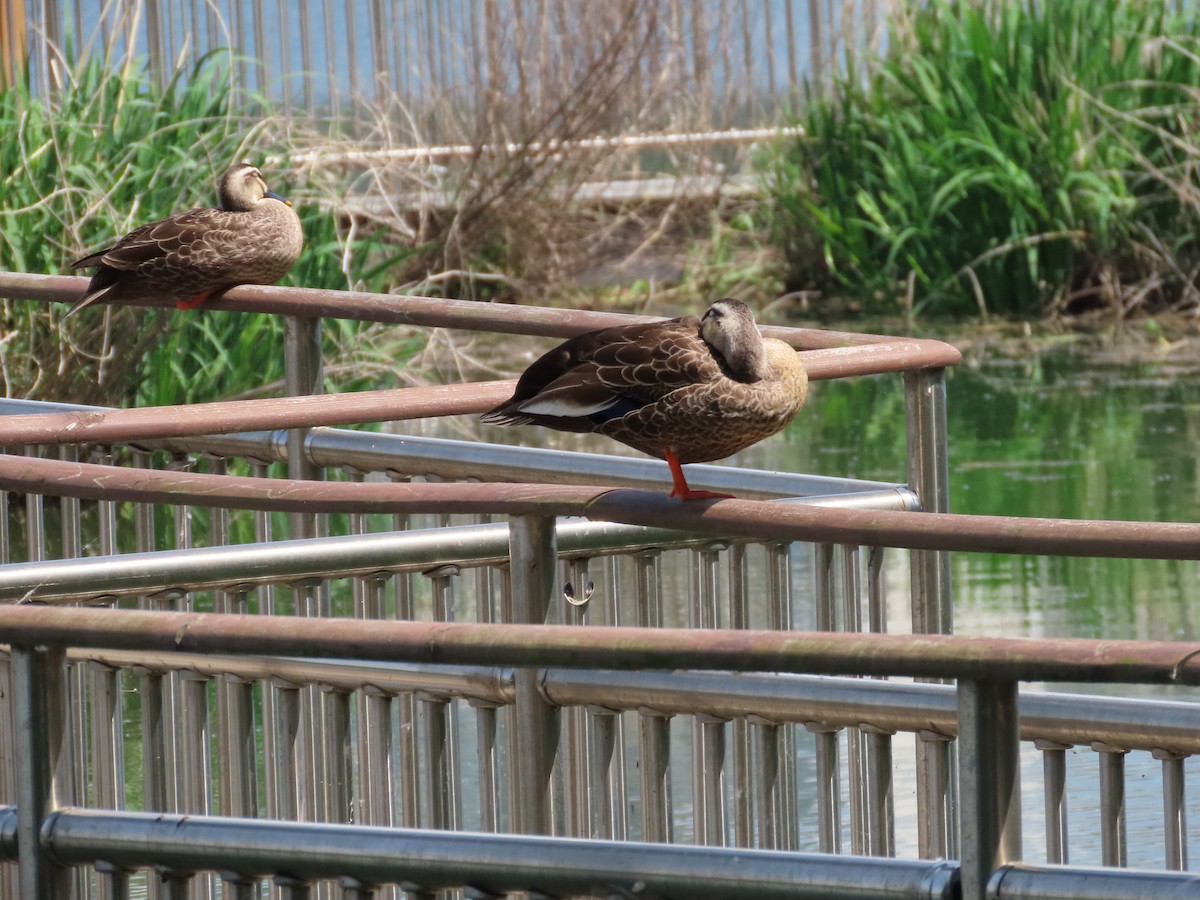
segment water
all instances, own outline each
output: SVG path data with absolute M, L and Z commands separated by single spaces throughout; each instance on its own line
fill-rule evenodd
M 992 515 L 1194 522 L 1200 503 L 1196 447 L 1200 434 L 1200 348 L 1183 354 L 1143 345 L 1111 351 L 1087 351 L 1076 341 L 1035 344 L 1018 341 L 969 349 L 962 365 L 950 372 L 947 388 L 952 512 Z M 1197 632 L 1200 562 L 1072 559 L 957 553 L 952 557 L 956 632 L 975 635 L 1194 640 Z M 901 482 L 905 480 L 905 405 L 902 379 L 894 375 L 814 384 L 810 402 L 785 432 L 740 454 L 729 462 L 744 466 Z M 1129 864 L 1163 867 L 1161 765 L 1146 752 L 1126 756 Z M 1070 863 L 1100 865 L 1098 754 L 1079 746 L 1067 753 L 1070 798 Z M 1031 748 L 1023 756 L 1025 854 L 1030 861 L 1044 858 L 1040 755 Z M 520 429 L 488 429 L 482 438 L 604 452 L 633 453 L 609 440 Z M 886 570 L 889 630 L 906 631 L 909 615 L 906 554 L 891 550 Z M 915 814 L 915 786 L 905 780 L 912 767 L 912 741 L 902 736 L 895 741 L 897 822 Z M 1118 685 L 1118 693 L 1194 700 L 1196 691 Z M 801 792 L 809 790 L 813 769 L 809 741 L 799 740 Z M 1191 846 L 1200 846 L 1200 799 L 1191 791 L 1188 813 Z M 916 835 L 899 827 L 897 854 L 916 856 Z M 686 791 L 687 749 L 680 745 L 674 755 L 680 789 Z M 811 585 L 806 554 L 797 553 L 796 585 Z M 796 627 L 811 627 L 811 612 L 800 599 Z M 1058 685 L 1054 690 L 1113 691 L 1109 686 Z M 1200 773 L 1191 759 L 1186 765 L 1193 785 Z M 676 820 L 677 838 L 686 839 L 687 823 Z M 686 590 L 686 577 L 678 575 L 675 587 Z M 801 849 L 817 849 L 813 834 Z

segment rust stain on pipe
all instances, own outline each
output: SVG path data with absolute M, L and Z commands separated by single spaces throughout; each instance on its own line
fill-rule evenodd
M 987 638 L 951 635 L 897 635 L 852 633 L 630 628 L 581 629 L 574 627 L 279 617 L 0 605 L 0 642 L 26 646 L 82 646 L 122 650 L 293 656 L 474 665 L 591 668 L 694 669 L 853 675 L 885 675 L 986 680 L 1022 680 L 1200 684 L 1200 644 L 1123 640 Z
M 595 520 L 755 538 L 974 552 L 1126 558 L 1200 559 L 1200 524 L 1030 518 L 835 508 L 737 499 L 680 503 L 659 492 L 604 487 L 508 483 L 443 483 L 421 484 L 347 483 L 252 478 L 109 466 L 0 454 L 0 488 L 90 499 L 123 500 L 267 510 L 322 512 L 441 512 L 563 516 L 582 515 Z
M 9 446 L 92 442 L 127 443 L 164 438 L 224 434 L 254 430 L 330 426 L 465 414 L 484 412 L 512 395 L 515 379 L 482 383 L 415 387 L 401 389 L 129 409 L 95 410 L 8 416 L 1 418 L 4 442 Z
M 610 491 L 589 504 L 587 516 L 597 520 L 668 527 L 773 540 L 798 540 L 917 549 L 1018 554 L 1200 560 L 1200 524 L 1186 523 L 1053 519 L 878 510 L 833 509 L 806 505 L 737 500 L 692 505 L 686 518 L 666 504 L 648 504 L 632 492 Z
M 582 515 L 587 503 L 609 489 L 602 487 L 521 484 L 517 483 L 434 483 L 430 484 L 327 482 L 177 472 L 40 459 L 0 454 L 0 487 L 11 490 L 94 499 L 117 500 L 277 511 L 419 513 L 471 513 L 502 512 L 512 515 Z
M 638 315 L 486 303 L 413 296 L 269 286 L 239 286 L 205 303 L 205 308 L 244 312 L 262 312 L 313 318 L 337 318 L 431 327 L 441 327 L 566 338 L 587 330 L 658 319 Z M 770 327 L 762 329 L 769 336 L 779 338 L 802 350 L 837 349 L 890 344 L 904 363 L 889 358 L 883 371 L 954 366 L 962 359 L 958 351 L 945 342 L 813 329 Z M 0 272 L 0 297 L 72 303 L 84 295 L 88 278 Z M 169 307 L 168 302 L 137 305 Z

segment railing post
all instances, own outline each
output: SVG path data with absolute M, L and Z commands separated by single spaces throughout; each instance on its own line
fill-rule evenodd
M 929 369 L 905 373 L 908 466 L 909 487 L 920 499 L 924 512 L 949 512 L 949 484 L 945 369 Z M 949 553 L 945 551 L 912 551 L 912 566 L 914 595 L 912 605 L 914 631 L 922 633 L 951 633 L 952 615 Z
M 46 817 L 63 804 L 66 786 L 69 782 L 71 750 L 67 726 L 67 672 L 65 650 L 12 646 L 13 685 L 15 704 L 18 827 L 20 895 L 25 900 L 58 900 L 69 896 L 69 870 L 55 862 L 42 846 L 40 832 Z
M 945 368 L 905 372 L 908 473 L 909 487 L 919 497 L 923 510 L 929 512 L 949 512 L 949 494 Z M 954 855 L 953 838 L 954 803 L 949 742 L 918 740 L 916 746 L 918 789 L 918 847 L 921 858 L 940 858 Z M 952 602 L 949 552 L 944 551 L 912 551 L 910 559 L 912 624 L 914 633 L 950 633 L 952 629 Z
M 285 393 L 289 396 L 305 396 L 323 393 L 322 332 L 321 319 L 286 316 L 284 321 L 285 365 Z M 288 477 L 292 479 L 317 480 L 320 470 L 309 460 L 305 447 L 308 429 L 298 428 L 289 431 L 287 441 Z M 315 515 L 306 513 L 293 513 L 290 518 L 292 539 L 304 538 L 317 536 Z
M 558 711 L 547 702 L 540 691 L 540 670 L 523 668 L 514 672 L 515 698 L 512 721 L 516 754 L 513 764 L 512 824 L 514 833 L 551 835 L 553 820 L 550 803 L 552 774 L 559 743 Z M 522 516 L 510 520 L 511 591 L 512 621 L 518 624 L 545 624 L 550 611 L 557 563 L 555 521 L 554 517 Z
M 959 836 L 963 900 L 986 900 L 988 882 L 996 870 L 1007 863 L 1019 861 L 1021 853 L 1021 821 L 1017 687 L 1015 682 L 960 680 L 957 687 L 960 821 Z

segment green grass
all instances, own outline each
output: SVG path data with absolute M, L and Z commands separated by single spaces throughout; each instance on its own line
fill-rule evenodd
M 117 70 L 97 59 L 72 69 L 68 84 L 48 98 L 31 96 L 27 82 L 0 92 L 0 269 L 50 274 L 67 272 L 71 261 L 140 225 L 190 207 L 215 203 L 215 179 L 232 160 L 258 162 L 287 149 L 271 130 L 271 111 L 262 99 L 238 94 L 229 83 L 227 56 L 217 52 L 160 87 L 132 64 Z M 204 311 L 186 313 L 115 307 L 93 308 L 62 322 L 65 305 L 5 300 L 0 307 L 0 388 L 6 395 L 121 405 L 146 405 L 201 401 L 253 391 L 283 378 L 282 321 L 276 317 Z M 335 212 L 306 202 L 304 193 L 294 195 L 305 228 L 306 250 L 284 283 L 314 287 L 380 289 L 396 253 L 375 237 L 349 239 Z M 357 346 L 358 324 L 338 322 L 326 328 L 330 358 Z M 267 170 L 268 181 L 277 191 L 290 194 L 289 172 Z M 393 345 L 400 361 L 413 350 L 411 340 Z M 338 382 L 342 388 L 362 383 L 351 371 Z
M 782 145 L 769 164 L 771 237 L 786 259 L 788 287 L 852 295 L 877 312 L 1000 313 L 1021 317 L 1103 304 L 1122 314 L 1139 304 L 1169 306 L 1196 302 L 1188 273 L 1200 260 L 1193 236 L 1199 216 L 1191 185 L 1200 146 L 1193 127 L 1200 113 L 1195 86 L 1200 83 L 1200 22 L 1190 12 L 1129 0 L 1058 0 L 1052 3 L 1000 0 L 959 3 L 935 0 L 897 10 L 890 24 L 889 51 L 881 61 L 853 62 L 825 97 L 809 96 L 799 120 L 808 135 Z

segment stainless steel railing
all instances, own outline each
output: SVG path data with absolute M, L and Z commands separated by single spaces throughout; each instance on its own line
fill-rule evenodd
M 47 856 L 24 869 L 26 896 L 58 896 L 27 890 L 30 884 L 62 885 L 62 863 L 106 861 L 100 876 L 111 894 L 120 897 L 127 867 L 157 863 L 174 886 L 185 883 L 195 871 L 220 870 L 227 885 L 253 889 L 262 876 L 272 876 L 282 896 L 303 896 L 310 881 L 342 876 L 368 896 L 376 884 L 403 881 L 420 891 L 457 884 L 478 884 L 504 890 L 538 888 L 553 896 L 643 881 L 672 896 L 759 896 L 790 890 L 793 896 L 947 896 L 960 872 L 968 896 L 1009 897 L 1004 881 L 1012 877 L 1013 896 L 1030 896 L 1053 885 L 1066 898 L 1185 896 L 1194 881 L 1185 875 L 1062 869 L 1053 872 L 1010 865 L 1020 858 L 1020 839 L 1010 831 L 1020 807 L 1001 802 L 1015 782 L 1015 678 L 1193 683 L 1200 681 L 1193 647 L 1164 643 L 1020 640 L 755 633 L 735 645 L 720 631 L 633 632 L 627 629 L 595 629 L 581 645 L 574 628 L 424 625 L 416 623 L 295 622 L 286 631 L 257 617 L 216 617 L 0 607 L 0 628 L 22 642 L 13 648 L 13 700 L 27 727 L 20 731 L 23 803 L 14 824 L 11 812 L 0 809 L 0 857 L 38 842 Z M 139 654 L 161 654 L 181 645 L 201 655 L 225 647 L 246 653 L 304 650 L 309 657 L 346 656 L 427 666 L 437 659 L 468 661 L 489 658 L 519 674 L 525 664 L 588 665 L 602 659 L 619 680 L 628 668 L 673 670 L 681 651 L 713 665 L 753 672 L 865 671 L 924 677 L 958 672 L 959 764 L 966 773 L 964 804 L 974 816 L 962 824 L 964 843 L 975 852 L 956 864 L 909 863 L 752 853 L 735 883 L 716 879 L 686 895 L 687 876 L 679 867 L 694 859 L 693 875 L 730 862 L 727 852 L 706 847 L 706 856 L 666 852 L 659 868 L 646 845 L 604 845 L 531 841 L 529 854 L 498 866 L 495 854 L 514 846 L 510 841 L 463 837 L 447 859 L 437 835 L 306 825 L 186 817 L 43 809 L 49 820 L 42 831 L 35 786 L 64 778 L 54 760 L 69 750 L 65 695 L 70 686 L 61 646 L 77 643 L 95 648 L 87 656 L 121 646 Z M 521 806 L 539 784 L 549 787 L 553 809 L 553 770 L 536 758 L 509 773 L 518 782 Z M 566 873 L 572 859 L 589 880 L 584 886 Z M 514 680 L 513 699 L 522 704 L 520 686 Z M 829 679 L 795 679 L 819 684 Z

